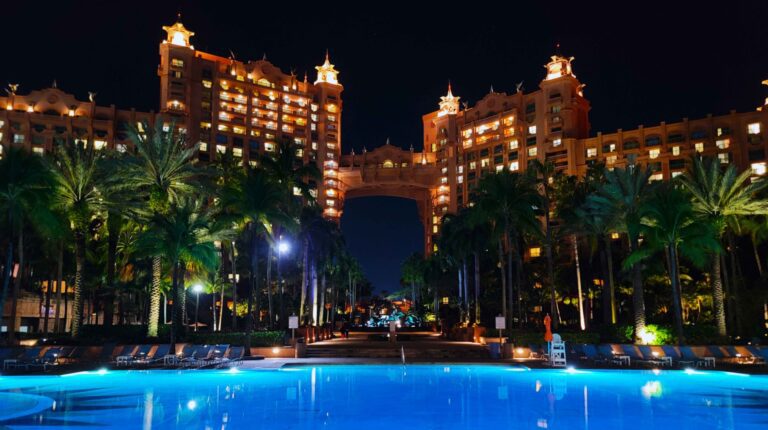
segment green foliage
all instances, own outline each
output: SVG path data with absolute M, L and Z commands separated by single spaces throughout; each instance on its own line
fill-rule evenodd
M 235 332 L 235 333 L 224 332 L 212 333 L 188 333 L 184 340 L 187 342 L 198 344 L 218 344 L 243 345 L 244 333 Z M 250 338 L 251 346 L 256 347 L 261 347 L 282 346 L 286 335 L 284 331 L 275 330 L 273 331 L 259 331 L 251 333 Z

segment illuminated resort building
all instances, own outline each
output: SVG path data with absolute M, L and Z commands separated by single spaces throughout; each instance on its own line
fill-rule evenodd
M 531 160 L 550 161 L 561 171 L 570 175 L 583 175 L 591 165 L 602 161 L 608 168 L 623 167 L 632 164 L 651 167 L 653 180 L 667 180 L 683 172 L 690 157 L 695 153 L 718 158 L 724 163 L 733 163 L 741 170 L 752 169 L 756 176 L 766 174 L 766 151 L 768 142 L 763 131 L 768 124 L 768 113 L 760 108 L 751 112 L 729 114 L 673 123 L 662 123 L 658 125 L 589 136 L 590 128 L 589 117 L 590 103 L 584 96 L 584 85 L 576 78 L 571 65 L 573 58 L 554 55 L 546 66 L 546 74 L 536 91 L 525 93 L 519 90 L 512 94 L 491 91 L 474 105 L 460 109 L 459 97 L 454 96 L 449 85 L 447 95 L 441 98 L 438 110 L 423 116 L 424 146 L 427 156 L 436 160 L 440 175 L 432 187 L 440 198 L 433 207 L 430 231 L 437 234 L 442 214 L 455 211 L 472 200 L 479 179 L 485 174 L 505 169 L 523 172 Z
M 316 163 L 323 173 L 323 183 L 312 184 L 312 193 L 317 195 L 327 217 L 337 218 L 340 214 L 338 164 L 341 147 L 341 85 L 336 71 L 327 54 L 323 64 L 316 67 L 315 83 L 308 82 L 306 74 L 301 80 L 293 73 L 286 74 L 265 59 L 243 62 L 196 50 L 190 41 L 194 33 L 186 29 L 180 21 L 164 28 L 168 36 L 159 46 L 160 112 L 165 120 L 186 133 L 189 142 L 200 142 L 199 160 L 213 161 L 216 153 L 228 152 L 246 162 L 255 163 L 258 155 L 273 152 L 282 140 L 292 140 L 297 144 L 296 163 Z M 19 145 L 40 153 L 51 150 L 55 141 L 70 139 L 92 141 L 96 149 L 108 148 L 124 151 L 130 148 L 127 132 L 129 124 L 153 123 L 157 114 L 97 106 L 94 93 L 84 102 L 58 89 L 55 84 L 50 88 L 19 96 L 17 85 L 10 86 L 8 97 L 0 97 L 0 156 L 4 146 Z

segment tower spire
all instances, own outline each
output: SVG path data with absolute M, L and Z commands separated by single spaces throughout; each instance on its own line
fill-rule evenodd
M 448 90 L 446 96 L 440 97 L 438 116 L 450 115 L 454 115 L 458 113 L 459 107 L 459 101 L 460 97 L 455 97 L 452 93 L 452 88 L 450 80 L 448 82 Z

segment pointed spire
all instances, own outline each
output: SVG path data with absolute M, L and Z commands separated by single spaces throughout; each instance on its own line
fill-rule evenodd
M 459 107 L 459 101 L 460 97 L 455 97 L 452 93 L 452 89 L 450 79 L 448 82 L 448 90 L 446 96 L 440 97 L 438 116 L 449 115 L 458 113 Z
M 53 80 L 51 88 L 55 88 L 54 89 L 58 88 L 57 83 L 57 81 L 54 77 L 54 80 Z
M 163 30 L 167 32 L 167 37 L 164 43 L 169 43 L 173 45 L 185 47 L 189 47 L 190 49 L 194 49 L 190 43 L 190 39 L 195 33 L 186 29 L 181 21 L 181 13 L 177 12 L 177 21 L 171 26 L 162 26 Z
M 262 61 L 267 61 L 267 56 L 266 52 L 263 52 Z
M 315 83 L 321 83 L 319 82 L 334 84 L 338 85 L 338 72 L 330 62 L 329 50 L 326 49 L 325 59 L 323 64 L 320 66 L 316 66 L 315 68 L 318 72 L 317 78 Z
M 385 143 L 385 145 L 390 145 L 390 139 L 388 136 Z
M 412 142 L 410 145 L 409 151 L 410 149 L 410 152 L 414 152 L 414 148 Z
M 495 92 L 492 83 L 490 86 L 490 93 L 494 93 Z
M 304 77 L 304 83 L 306 84 L 308 80 L 308 74 L 305 70 Z

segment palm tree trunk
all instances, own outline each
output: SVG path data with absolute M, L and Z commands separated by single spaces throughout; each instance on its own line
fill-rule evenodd
M 555 281 L 553 257 L 552 252 L 552 238 L 549 214 L 549 205 L 547 204 L 545 215 L 546 239 L 546 245 L 545 249 L 547 262 L 547 276 L 550 289 L 550 307 L 552 314 L 553 329 L 558 329 L 559 325 L 559 318 L 557 314 Z M 547 197 L 547 202 L 549 202 Z
M 678 339 L 678 345 L 683 345 L 685 342 L 683 330 L 680 283 L 678 268 L 677 251 L 674 246 L 667 246 L 666 252 L 667 262 L 671 283 L 674 315 L 675 329 Z
M 717 254 L 713 256 L 711 264 L 712 269 L 710 275 L 710 284 L 712 289 L 714 309 L 715 316 L 718 329 L 718 335 L 722 337 L 727 336 L 727 332 L 725 308 L 724 295 L 721 268 L 721 256 Z
M 15 276 L 11 297 L 11 309 L 10 322 L 8 332 L 9 343 L 13 345 L 16 343 L 16 336 L 17 326 L 16 319 L 18 302 L 24 270 L 24 239 L 23 228 L 20 228 L 17 247 L 18 263 L 18 272 L 16 278 Z
M 515 311 L 514 302 L 515 284 L 512 283 L 513 277 L 513 248 L 512 250 L 513 243 L 510 230 L 507 227 L 506 231 L 507 261 L 506 269 L 507 267 L 507 278 L 509 282 L 507 286 L 508 290 L 506 300 L 508 304 L 503 305 L 507 307 L 508 315 L 508 322 L 507 326 L 510 328 L 514 327 L 514 323 Z
M 51 305 L 51 299 L 53 284 L 54 275 L 52 271 L 48 277 L 48 281 L 45 298 L 45 306 L 44 325 L 43 332 L 47 335 L 49 332 L 49 320 Z
M 233 240 L 231 243 L 231 254 L 230 252 L 232 291 L 233 302 L 232 315 L 232 331 L 235 332 L 237 331 L 237 298 L 238 300 L 237 291 L 237 282 L 236 259 L 236 254 L 235 243 Z
M 321 287 L 319 301 L 320 299 L 319 309 L 320 313 L 319 320 L 319 325 L 322 327 L 325 323 L 325 311 L 326 289 L 326 283 L 327 279 L 325 269 L 322 274 L 321 281 Z
M 64 249 L 63 240 L 59 240 L 59 245 L 57 263 L 56 293 L 55 306 L 55 311 L 54 332 L 59 333 L 63 331 L 64 327 L 64 323 L 61 322 L 61 302 L 63 285 L 63 271 Z
M 311 324 L 316 327 L 318 324 L 318 298 L 317 271 L 316 262 L 313 256 L 310 267 L 311 269 L 311 291 L 312 305 Z
M 741 280 L 743 279 L 740 268 L 740 263 L 738 257 L 738 247 L 733 232 L 729 230 L 727 236 L 730 250 L 729 254 L 731 270 L 731 288 L 729 296 L 729 301 L 733 301 L 733 309 L 739 309 Z M 743 333 L 742 317 L 742 312 L 733 312 L 732 315 L 735 325 L 736 326 L 732 328 L 738 336 Z
M 611 324 L 617 324 L 617 310 L 615 296 L 615 287 L 613 266 L 612 247 L 610 236 L 604 235 L 603 238 L 605 245 L 604 254 L 606 259 L 607 277 L 610 305 L 610 318 Z
M 225 286 L 222 282 L 220 296 L 220 308 L 218 318 L 218 330 L 221 332 L 223 328 L 222 326 L 223 324 L 223 316 L 225 305 Z
M 13 262 L 13 237 L 9 235 L 8 242 L 6 261 L 4 271 L 3 286 L 2 291 L 0 294 L 0 325 L 1 327 L 4 314 L 4 308 L 11 277 Z
M 753 250 L 754 257 L 756 262 L 756 265 L 758 269 L 759 275 L 762 278 L 764 274 L 763 269 L 762 263 L 757 244 L 756 244 L 754 237 L 751 241 Z
M 305 324 L 304 318 L 306 313 L 305 307 L 306 305 L 306 298 L 309 280 L 309 239 L 305 238 L 303 242 L 302 253 L 302 279 L 299 310 L 299 320 L 301 324 Z
M 170 351 L 175 351 L 176 343 L 179 327 L 182 322 L 182 301 L 179 292 L 178 284 L 179 270 L 178 263 L 174 260 L 172 267 L 172 280 L 171 291 L 173 300 L 173 304 L 171 310 L 171 315 L 170 346 Z
M 107 293 L 104 298 L 104 312 L 103 325 L 106 327 L 112 326 L 114 314 L 115 288 L 116 254 L 119 229 L 117 214 L 110 211 L 107 220 L 108 240 L 106 276 L 106 281 Z
M 634 320 L 635 340 L 638 344 L 642 341 L 642 337 L 645 332 L 645 309 L 643 287 L 641 267 L 641 263 L 637 263 L 633 265 L 631 272 L 632 273 L 633 295 Z M 629 237 L 630 253 L 638 249 L 638 245 L 637 238 Z
M 152 282 L 150 296 L 150 306 L 149 311 L 147 336 L 152 338 L 158 336 L 158 323 L 160 315 L 160 304 L 162 268 L 162 257 L 158 255 L 153 257 L 152 262 Z
M 266 267 L 266 283 L 267 289 L 268 303 L 269 323 L 268 325 L 270 330 L 274 328 L 274 313 L 273 308 L 272 285 L 271 281 L 272 253 L 272 247 L 268 246 L 267 260 Z
M 578 241 L 576 235 L 571 235 L 574 255 L 575 263 L 577 287 L 579 317 L 580 327 L 582 331 L 586 330 L 586 324 L 584 312 L 583 302 L 582 283 L 580 265 L 580 259 L 578 247 Z
M 244 336 L 244 352 L 245 356 L 250 356 L 251 342 L 251 334 L 254 328 L 253 309 L 253 302 L 255 286 L 259 279 L 258 260 L 258 242 L 256 234 L 254 233 L 251 238 L 251 262 L 251 281 L 249 284 L 249 289 L 247 305 L 247 317 L 246 328 Z
M 73 316 L 71 336 L 76 339 L 79 335 L 81 323 L 82 311 L 82 279 L 85 262 L 85 233 L 81 231 L 76 231 L 75 236 L 76 264 L 76 268 L 74 292 Z
M 479 299 L 480 293 L 480 264 L 479 251 L 476 250 L 474 253 L 474 321 L 475 325 L 480 325 L 481 319 L 481 312 Z
M 734 319 L 734 312 L 735 314 L 734 304 L 732 298 L 732 280 L 730 277 L 725 255 L 721 252 L 720 257 L 720 264 L 722 277 L 725 308 L 726 309 L 725 314 L 728 328 L 733 331 L 735 326 Z
M 469 302 L 470 304 L 468 285 L 468 276 L 467 259 L 463 257 L 462 262 L 463 278 L 464 300 L 464 306 L 467 313 L 466 320 L 469 324 L 470 319 L 469 316 L 470 309 L 469 311 Z
M 459 312 L 460 323 L 464 323 L 465 312 L 466 310 L 463 305 L 464 301 L 463 294 L 463 283 L 461 266 L 459 266 L 457 271 L 458 281 Z M 415 296 L 415 285 L 412 279 L 411 282 L 412 296 Z
M 498 253 L 498 263 L 501 281 L 502 288 L 502 315 L 505 319 L 508 317 L 507 298 L 507 280 L 505 274 L 504 256 L 503 249 L 502 239 L 499 239 L 497 243 Z M 511 282 L 511 279 L 508 281 Z

